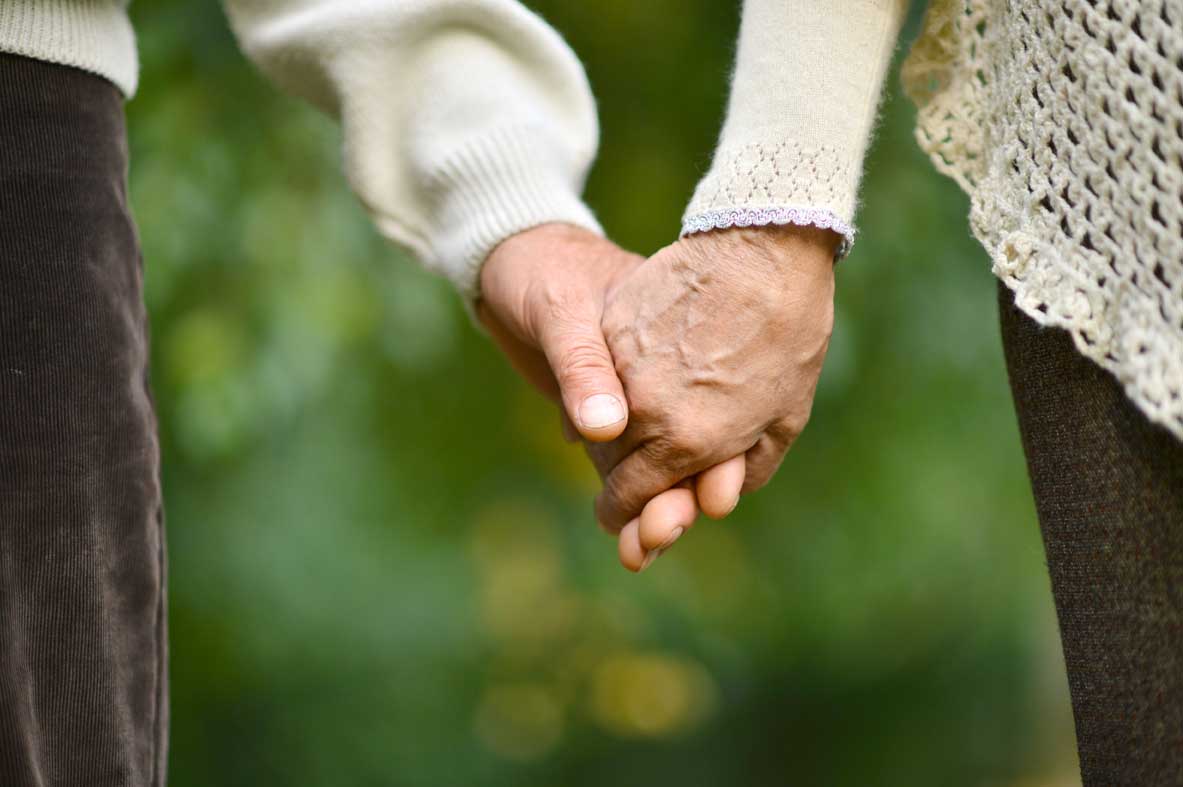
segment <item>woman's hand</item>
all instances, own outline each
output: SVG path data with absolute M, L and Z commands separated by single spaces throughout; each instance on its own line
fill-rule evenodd
M 670 548 L 696 521 L 699 508 L 711 519 L 721 519 L 729 515 L 738 503 L 746 472 L 746 456 L 738 455 L 699 474 L 693 482 L 685 481 L 678 486 L 662 493 L 648 502 L 639 516 L 626 524 L 618 535 L 618 555 L 623 567 L 635 572 L 642 571 L 666 550 Z
M 521 376 L 562 407 L 563 419 L 572 440 L 577 433 L 589 442 L 613 439 L 625 429 L 629 409 L 602 331 L 603 313 L 610 291 L 646 261 L 588 230 L 552 223 L 511 236 L 494 250 L 482 268 L 482 297 L 477 306 L 478 318 Z M 697 518 L 698 502 L 688 489 L 657 490 L 645 520 L 649 539 L 673 540 Z M 711 470 L 703 474 L 699 490 L 707 515 L 722 516 L 731 510 L 738 498 L 742 475 L 736 482 L 733 462 L 730 471 Z M 633 570 L 640 570 L 645 555 L 627 559 L 622 551 L 622 561 Z
M 689 527 L 689 497 L 681 492 L 660 504 L 654 497 L 733 457 L 744 456 L 743 491 L 753 491 L 767 483 L 806 424 L 833 324 L 833 258 L 839 236 L 825 230 L 795 227 L 733 228 L 690 236 L 668 246 L 615 285 L 606 302 L 602 329 L 630 405 L 630 421 L 619 438 L 587 447 L 606 483 L 597 500 L 597 518 L 606 529 L 625 532 L 620 544 L 621 559 L 630 564 L 667 544 L 677 527 Z M 721 487 L 739 473 L 733 464 Z M 645 516 L 654 504 L 663 516 Z

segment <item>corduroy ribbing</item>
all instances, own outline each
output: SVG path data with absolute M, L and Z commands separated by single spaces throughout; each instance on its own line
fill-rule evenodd
M 138 81 L 138 61 L 134 33 L 126 12 L 127 0 L 5 0 L 0 5 L 0 52 L 8 52 L 48 62 L 76 67 L 99 75 L 113 82 L 127 98 L 134 95 Z
M 167 700 L 164 545 L 155 418 L 147 385 L 147 328 L 138 245 L 126 195 L 127 149 L 120 93 L 110 81 L 78 69 L 0 53 L 0 785 L 8 787 L 163 787 L 166 746 Z

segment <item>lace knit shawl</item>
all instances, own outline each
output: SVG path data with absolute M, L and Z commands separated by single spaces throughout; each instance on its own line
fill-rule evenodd
M 971 197 L 971 229 L 990 254 L 994 271 L 1015 293 L 1017 306 L 1040 323 L 1069 330 L 1081 352 L 1114 374 L 1140 409 L 1183 440 L 1183 0 L 936 0 L 929 9 L 923 33 L 904 66 L 904 86 L 920 108 L 916 138 L 940 170 L 955 179 Z

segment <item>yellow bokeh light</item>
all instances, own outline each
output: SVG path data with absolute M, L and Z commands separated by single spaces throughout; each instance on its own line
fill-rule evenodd
M 715 682 L 703 666 L 688 659 L 660 654 L 633 653 L 617 655 L 604 660 L 596 669 L 592 681 L 591 710 L 597 721 L 610 731 L 625 737 L 666 737 L 691 729 L 710 715 L 717 703 L 718 691 Z
M 474 731 L 480 741 L 491 751 L 503 758 L 520 761 L 536 760 L 552 750 L 562 737 L 563 725 L 562 709 L 552 692 L 541 684 L 519 684 L 491 686 L 486 692 L 476 711 L 474 719 Z

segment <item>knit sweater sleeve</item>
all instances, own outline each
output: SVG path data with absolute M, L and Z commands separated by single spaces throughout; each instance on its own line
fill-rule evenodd
M 565 222 L 601 232 L 595 218 L 580 199 L 584 178 L 597 150 L 598 134 L 595 105 L 580 63 L 561 37 L 541 19 L 514 0 L 225 0 L 226 9 L 245 53 L 278 85 L 338 118 L 343 130 L 344 166 L 351 184 L 384 236 L 409 249 L 427 267 L 448 276 L 466 297 L 476 297 L 481 263 L 495 245 L 516 232 L 547 222 Z
M 857 190 L 885 73 L 907 8 L 907 0 L 832 0 L 823 7 L 813 0 L 745 0 L 737 56 L 726 120 L 710 169 L 698 185 L 683 218 L 683 234 L 736 226 L 779 224 L 813 225 L 832 229 L 845 237 L 841 254 L 853 243 Z

